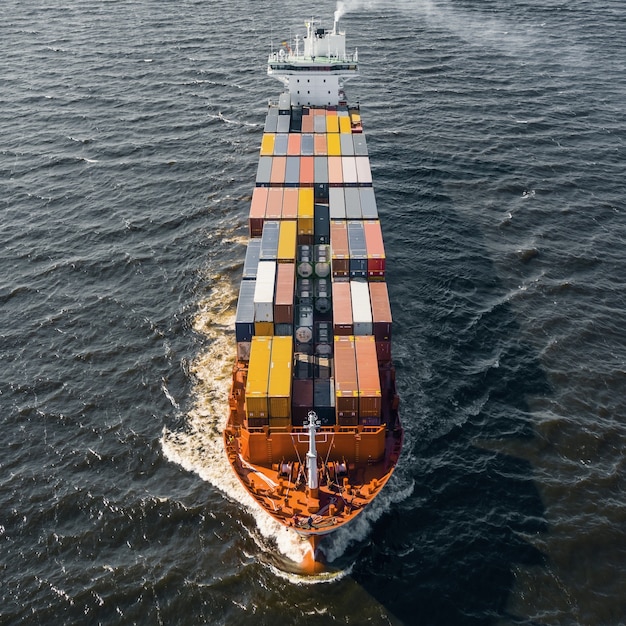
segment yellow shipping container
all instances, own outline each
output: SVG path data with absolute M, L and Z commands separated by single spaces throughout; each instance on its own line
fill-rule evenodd
M 313 235 L 314 231 L 314 190 L 311 186 L 306 188 L 299 188 L 298 207 L 298 235 Z
M 275 139 L 275 133 L 265 133 L 262 138 L 262 142 L 260 152 L 260 156 L 271 156 L 273 155 Z
M 339 120 L 340 133 L 347 134 L 352 132 L 351 127 L 350 117 L 347 115 L 338 118 Z
M 339 121 L 338 117 L 335 113 L 334 115 L 326 115 L 326 127 L 327 133 L 339 133 Z
M 338 133 L 327 134 L 327 151 L 329 156 L 341 156 L 341 150 L 340 137 Z
M 269 409 L 270 419 L 277 418 L 290 418 L 291 414 L 291 395 L 292 373 L 293 349 L 293 340 L 291 336 L 277 336 L 273 338 L 269 374 L 269 384 L 268 388 L 269 402 Z
M 254 332 L 255 336 L 263 336 L 270 337 L 274 335 L 274 326 L 273 322 L 255 322 L 254 328 Z
M 295 262 L 297 237 L 297 223 L 293 220 L 281 220 L 280 225 L 278 248 L 277 258 L 278 262 Z
M 272 337 L 264 337 L 254 336 L 252 338 L 245 395 L 246 405 L 246 416 L 249 418 L 267 418 L 269 415 L 268 394 L 270 366 L 272 346 Z

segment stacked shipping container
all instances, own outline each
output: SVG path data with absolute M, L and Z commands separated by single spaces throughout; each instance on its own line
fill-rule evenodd
M 361 128 L 359 111 L 344 107 L 326 108 L 291 107 L 284 93 L 278 106 L 270 105 L 261 144 L 256 184 L 251 200 L 248 224 L 250 239 L 245 259 L 236 316 L 237 359 L 249 363 L 246 391 L 247 427 L 285 428 L 303 425 L 311 408 L 315 409 L 323 425 L 346 427 L 378 425 L 383 417 L 381 381 L 391 362 L 391 312 L 385 278 L 385 251 L 372 182 L 367 145 Z

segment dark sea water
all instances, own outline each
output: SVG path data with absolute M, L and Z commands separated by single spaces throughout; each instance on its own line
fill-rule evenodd
M 331 19 L 335 3 L 107 0 L 66 3 L 5 0 L 0 25 L 0 234 L 0 423 L 0 624 L 462 624 L 626 624 L 626 118 L 626 5 L 620 0 L 448 0 L 350 3 L 342 24 L 360 55 L 361 76 L 347 85 L 349 100 L 360 101 L 388 254 L 388 278 L 395 320 L 394 349 L 407 442 L 393 483 L 348 534 L 339 532 L 327 546 L 336 573 L 310 582 L 287 572 L 301 547 L 257 513 L 241 492 L 224 459 L 220 439 L 234 338 L 231 330 L 247 232 L 246 220 L 268 98 L 277 98 L 281 85 L 264 74 L 269 45 L 299 31 L 310 14 Z

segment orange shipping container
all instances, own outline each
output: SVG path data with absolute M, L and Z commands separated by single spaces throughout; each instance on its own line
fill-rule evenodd
M 282 216 L 283 194 L 283 187 L 273 187 L 268 190 L 267 204 L 266 207 L 265 218 L 269 220 L 280 220 Z
M 356 358 L 354 350 L 354 337 L 335 337 L 335 412 L 339 426 L 357 426 L 359 413 L 359 394 L 356 369 Z
M 333 327 L 333 334 L 336 335 L 348 336 L 353 334 L 353 320 L 350 282 L 332 282 L 332 289 Z
M 249 218 L 249 231 L 250 237 L 261 237 L 262 233 L 268 195 L 268 187 L 255 187 L 253 193 L 250 207 Z
M 347 222 L 343 220 L 331 220 L 330 229 L 331 260 L 333 277 L 349 277 L 349 249 L 347 227 Z
M 359 395 L 359 418 L 376 418 L 380 419 L 381 413 L 381 390 L 375 341 L 373 336 L 355 336 L 355 349 L 357 369 L 357 376 Z M 372 424 L 372 420 L 368 420 L 368 424 Z
M 314 156 L 302 156 L 300 159 L 300 186 L 313 186 L 314 180 Z
M 354 337 L 348 336 L 334 337 L 335 392 L 337 421 L 341 425 L 356 425 L 358 421 L 358 388 Z
M 298 216 L 298 199 L 299 197 L 298 188 L 293 187 L 284 188 L 283 198 L 282 217 L 284 219 L 291 219 L 296 220 Z
M 288 140 L 287 155 L 292 156 L 300 156 L 301 139 L 301 135 L 298 133 L 290 133 L 288 136 Z
M 302 119 L 302 126 L 301 133 L 314 133 L 314 118 L 313 111 L 309 109 L 309 114 L 303 114 Z
M 392 314 L 389 299 L 387 285 L 385 282 L 370 282 L 369 284 L 372 313 L 373 330 L 375 338 L 377 342 L 388 341 L 391 339 L 392 325 Z
M 284 185 L 285 181 L 286 160 L 286 156 L 274 156 L 272 162 L 270 181 L 270 185 Z

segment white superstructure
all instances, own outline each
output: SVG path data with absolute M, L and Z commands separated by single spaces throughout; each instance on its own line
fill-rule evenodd
M 307 29 L 306 36 L 300 39 L 297 35 L 293 49 L 289 43 L 285 42 L 279 51 L 271 53 L 268 60 L 268 74 L 280 80 L 286 87 L 291 97 L 291 106 L 309 105 L 314 106 L 335 106 L 343 99 L 342 88 L 344 82 L 358 73 L 358 53 L 347 54 L 345 46 L 345 32 L 338 31 L 338 22 L 335 21 L 332 31 L 319 27 L 314 20 L 304 23 Z

